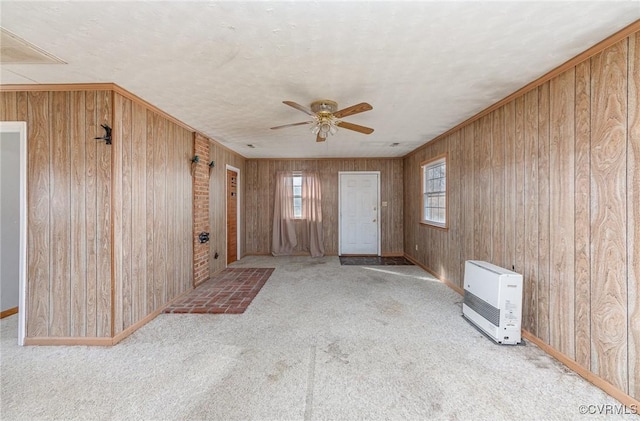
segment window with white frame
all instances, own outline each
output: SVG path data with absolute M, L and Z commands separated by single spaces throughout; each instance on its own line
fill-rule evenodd
M 432 160 L 421 163 L 422 181 L 422 194 L 423 192 L 421 222 L 423 223 L 445 228 L 447 227 L 447 213 L 446 172 L 446 156 L 441 156 Z
M 293 199 L 293 212 L 294 218 L 298 219 L 302 218 L 302 174 L 294 174 L 292 179 Z

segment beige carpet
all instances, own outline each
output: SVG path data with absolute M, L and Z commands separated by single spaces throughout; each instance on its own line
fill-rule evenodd
M 461 318 L 461 297 L 415 266 L 341 266 L 337 257 L 318 258 L 298 257 L 287 258 L 251 257 L 236 263 L 233 267 L 273 267 L 277 268 L 244 315 L 196 315 L 162 314 L 115 347 L 21 347 L 16 346 L 17 316 L 1 320 L 0 368 L 1 420 L 65 419 L 172 420 L 354 420 L 358 419 L 423 420 L 558 420 L 639 419 L 633 416 L 581 415 L 580 405 L 616 405 L 620 404 L 561 365 L 533 345 L 509 347 L 494 345 Z

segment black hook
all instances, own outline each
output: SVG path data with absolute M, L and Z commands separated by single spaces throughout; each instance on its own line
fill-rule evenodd
M 111 135 L 112 130 L 113 129 L 106 124 L 101 124 L 101 128 L 102 127 L 104 128 L 106 133 L 105 136 L 101 137 L 96 137 L 93 139 L 100 140 L 105 140 L 106 145 L 111 145 L 112 143 L 112 133 Z
M 202 244 L 207 243 L 209 240 L 209 233 L 207 232 L 201 232 L 199 235 L 199 242 Z

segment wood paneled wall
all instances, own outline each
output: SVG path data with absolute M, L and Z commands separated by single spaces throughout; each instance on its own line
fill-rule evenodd
M 405 192 L 404 247 L 406 253 L 442 278 L 462 287 L 464 261 L 468 259 L 486 260 L 525 275 L 523 328 L 553 348 L 633 398 L 640 399 L 640 255 L 638 251 L 640 211 L 640 111 L 637 104 L 640 92 L 640 35 L 636 33 L 464 127 L 406 157 L 404 163 Z M 436 229 L 420 224 L 420 161 L 448 152 L 449 230 Z
M 241 253 L 238 258 L 245 254 L 246 248 L 244 240 L 246 236 L 246 227 L 244 223 L 246 212 L 256 212 L 244 205 L 248 203 L 247 191 L 244 187 L 247 175 L 246 170 L 245 158 L 229 150 L 211 139 L 209 149 L 209 159 L 215 161 L 215 166 L 209 177 L 209 221 L 211 233 L 209 251 L 209 272 L 212 276 L 226 267 L 227 256 L 226 229 L 226 164 L 240 170 L 239 179 L 239 202 L 241 216 L 237 223 L 240 234 L 240 245 Z M 217 252 L 219 257 L 214 257 Z
M 325 255 L 338 255 L 338 171 L 381 171 L 381 185 L 380 200 L 388 203 L 388 207 L 381 207 L 381 250 L 384 255 L 403 254 L 403 161 L 399 159 L 336 159 L 282 160 L 250 159 L 246 161 L 245 190 L 246 231 L 245 229 L 246 254 L 271 254 L 274 194 L 275 190 L 276 171 L 318 171 L 321 178 L 323 203 L 322 208 Z
M 28 130 L 28 170 L 27 201 L 28 222 L 27 233 L 28 263 L 26 332 L 28 337 L 110 337 L 112 300 L 111 289 L 111 203 L 112 149 L 103 142 L 97 142 L 94 138 L 105 134 L 100 124 L 111 124 L 113 103 L 111 91 L 97 91 L 35 92 L 0 92 L 0 121 L 26 121 Z
M 193 134 L 152 110 L 146 105 L 109 90 L 63 91 L 35 91 L 0 92 L 0 121 L 27 121 L 28 157 L 28 223 L 27 338 L 112 338 L 143 319 L 192 286 L 192 189 L 189 163 L 193 149 Z M 105 135 L 100 124 L 109 124 L 113 129 L 113 145 L 93 139 Z
M 193 246 L 192 242 L 193 192 L 190 162 L 193 155 L 193 133 L 149 109 L 144 105 L 116 93 L 114 99 L 114 140 L 113 145 L 114 167 L 113 217 L 114 231 L 114 331 L 116 335 L 165 305 L 170 301 L 193 286 Z

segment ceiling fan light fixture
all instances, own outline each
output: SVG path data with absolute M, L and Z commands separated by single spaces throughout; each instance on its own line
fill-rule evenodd
M 310 109 L 291 101 L 283 101 L 284 104 L 303 112 L 311 117 L 311 121 L 289 124 L 273 127 L 270 129 L 278 129 L 286 127 L 297 126 L 309 124 L 311 132 L 317 136 L 318 141 L 323 141 L 330 135 L 335 135 L 338 131 L 338 127 L 343 128 L 365 134 L 371 134 L 374 130 L 368 127 L 342 121 L 342 118 L 348 116 L 371 110 L 372 106 L 367 103 L 360 103 L 337 111 L 338 105 L 335 101 L 325 100 L 319 100 L 311 103 Z
M 319 130 L 321 133 L 328 134 L 331 130 L 332 126 L 330 122 L 328 121 L 324 121 L 319 124 Z

